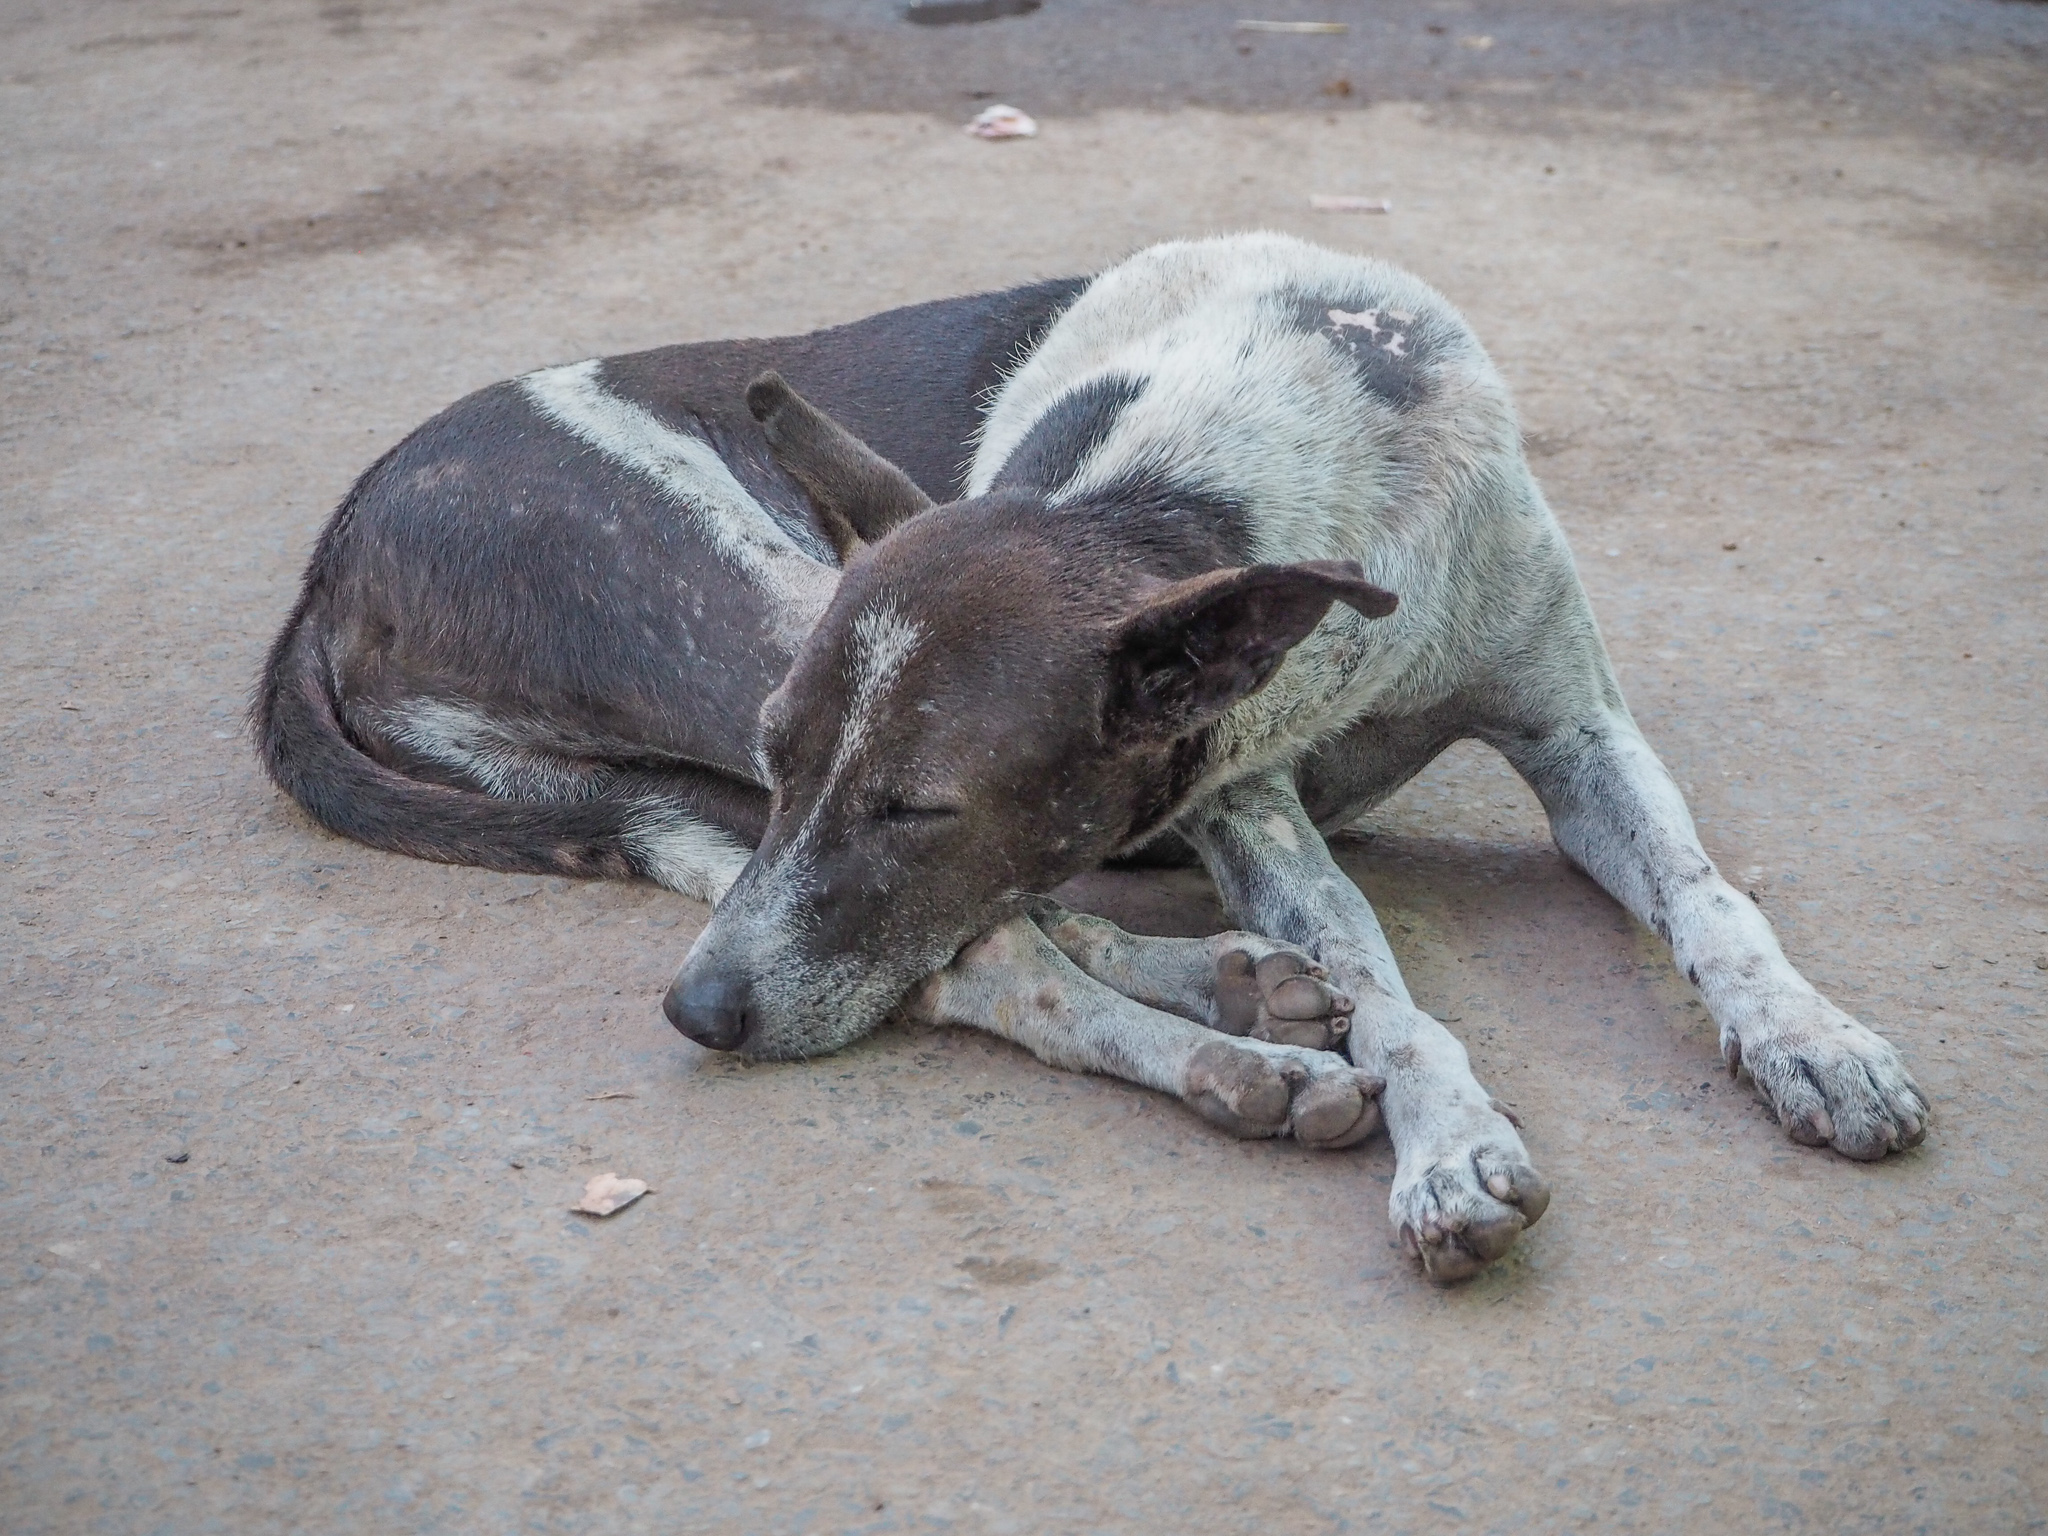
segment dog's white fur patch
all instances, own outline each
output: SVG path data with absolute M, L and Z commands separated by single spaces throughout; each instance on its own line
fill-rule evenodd
M 735 883 L 751 855 L 751 850 L 723 830 L 658 801 L 647 801 L 628 824 L 626 839 L 638 864 L 654 880 L 665 887 L 715 905 Z
M 501 798 L 563 801 L 587 798 L 599 787 L 586 766 L 523 743 L 512 727 L 470 704 L 434 699 L 413 699 L 376 713 L 377 724 L 392 740 L 445 767 L 466 775 L 486 792 Z
M 448 700 L 416 699 L 376 713 L 376 726 L 398 743 L 443 766 L 464 774 L 486 793 L 504 800 L 585 801 L 603 792 L 610 773 L 522 741 L 519 729 L 474 705 Z M 659 799 L 646 799 L 630 814 L 623 836 L 638 866 L 662 886 L 715 904 L 735 882 L 752 851 L 723 830 Z
M 773 600 L 781 638 L 793 648 L 824 608 L 837 581 L 837 572 L 803 550 L 741 485 L 709 443 L 668 426 L 643 407 L 608 391 L 601 380 L 602 361 L 594 359 L 528 373 L 517 382 L 536 409 L 581 441 L 656 484 L 675 502 L 687 510 L 716 553 L 754 586 Z
M 809 848 L 829 810 L 840 796 L 847 776 L 867 746 L 881 705 L 893 689 L 926 632 L 889 605 L 876 605 L 861 612 L 852 624 L 848 660 L 850 670 L 846 707 L 827 772 L 814 805 L 790 843 L 791 853 L 800 856 Z
M 890 606 L 873 606 L 860 613 L 852 627 L 851 667 L 852 673 L 848 708 L 834 755 L 831 778 L 835 779 L 865 746 L 879 708 L 894 687 L 925 632 Z

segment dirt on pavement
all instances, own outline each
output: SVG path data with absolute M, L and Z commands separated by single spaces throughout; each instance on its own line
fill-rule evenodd
M 1629 0 L 1390 7 L 1263 0 L 1252 15 L 1353 18 L 1347 38 L 1236 33 L 1237 4 L 1062 3 L 984 27 L 908 28 L 884 4 L 15 2 L 0 8 L 0 897 L 0 1503 L 9 1532 L 2006 1531 L 2048 1519 L 2048 1338 L 2038 1132 L 2048 960 L 2048 734 L 2041 725 L 2048 6 L 1987 0 L 1731 7 Z M 1275 227 L 1409 264 L 1460 304 L 1516 389 L 1537 471 L 1569 532 L 1636 713 L 1690 795 L 1707 844 L 1822 989 L 1898 1043 L 1938 1107 L 1927 1145 L 1874 1167 L 1795 1147 L 1720 1066 L 1711 1025 L 1663 948 L 1561 861 L 1526 790 L 1484 750 L 1458 748 L 1342 846 L 1427 1006 L 1459 1032 L 1557 1190 L 1543 1223 L 1477 1282 L 1436 1291 L 1404 1262 L 1385 1223 L 1391 1153 L 1234 1144 L 1142 1089 L 1054 1072 L 984 1036 L 892 1029 L 830 1060 L 750 1068 L 682 1042 L 656 1006 L 705 911 L 657 888 L 504 877 L 375 855 L 316 831 L 261 779 L 241 719 L 252 677 L 322 520 L 363 465 L 462 392 L 538 365 L 693 338 L 798 331 L 904 302 L 1096 268 L 1153 239 Z M 1152 932 L 1221 927 L 1206 880 L 1178 872 L 1080 881 L 1077 899 Z M 989 145 L 958 126 L 994 99 L 1040 117 L 1038 139 Z M 653 1191 L 601 1223 L 566 1209 L 606 1170 Z M 1390 216 L 1314 214 L 1312 192 L 1391 198 Z

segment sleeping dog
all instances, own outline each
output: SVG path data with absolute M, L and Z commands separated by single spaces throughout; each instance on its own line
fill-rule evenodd
M 1548 1187 L 1446 1028 L 1413 1004 L 1375 915 L 1323 841 L 1465 737 L 1495 746 L 1535 789 L 1563 851 L 1668 943 L 1715 1017 L 1728 1068 L 1747 1071 L 1794 1139 L 1870 1160 L 1923 1139 L 1930 1110 L 1893 1047 L 1822 997 L 1787 961 L 1762 915 L 1706 858 L 1677 789 L 1629 716 L 1560 530 L 1525 462 L 1506 385 L 1447 300 L 1399 269 L 1268 234 L 1155 246 L 1098 276 L 915 307 L 798 339 L 704 344 L 551 368 L 479 392 L 419 429 L 362 476 L 322 535 L 295 612 L 270 653 L 256 709 L 273 778 L 325 826 L 383 849 L 506 870 L 648 878 L 715 904 L 664 1002 L 671 1022 L 702 1045 L 768 1058 L 829 1053 L 896 1013 L 995 1031 L 1056 1065 L 1116 1075 L 1178 1096 L 1231 1133 L 1346 1147 L 1386 1123 L 1398 1155 L 1390 1218 L 1432 1278 L 1458 1279 L 1500 1256 L 1548 1204 Z M 1240 931 L 1201 940 L 1139 938 L 1039 895 L 1108 859 L 1198 856 Z

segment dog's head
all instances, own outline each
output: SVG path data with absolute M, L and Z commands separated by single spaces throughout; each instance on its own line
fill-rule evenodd
M 760 713 L 759 763 L 773 790 L 769 824 L 759 848 L 691 951 L 664 1004 L 675 1027 L 703 1044 L 764 1058 L 828 1053 L 873 1029 L 913 985 L 1004 915 L 1019 894 L 1045 891 L 1162 829 L 1184 805 L 1208 763 L 1207 733 L 1228 709 L 1263 686 L 1338 599 L 1371 616 L 1390 612 L 1395 601 L 1345 563 L 1239 567 L 1168 581 L 1138 571 L 1087 516 L 1049 518 L 1037 493 L 1009 489 L 933 510 L 906 480 L 779 384 L 765 381 L 750 396 L 782 461 L 804 484 L 846 562 L 836 596 Z

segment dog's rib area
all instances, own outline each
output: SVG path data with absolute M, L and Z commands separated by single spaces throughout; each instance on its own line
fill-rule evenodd
M 667 425 L 642 406 L 605 388 L 602 360 L 594 359 L 533 372 L 518 380 L 527 397 L 543 415 L 609 459 L 657 484 L 675 503 L 687 509 L 712 546 L 734 571 L 773 599 L 784 623 L 798 639 L 821 608 L 837 576 L 802 550 L 743 487 L 717 452 L 703 440 Z

